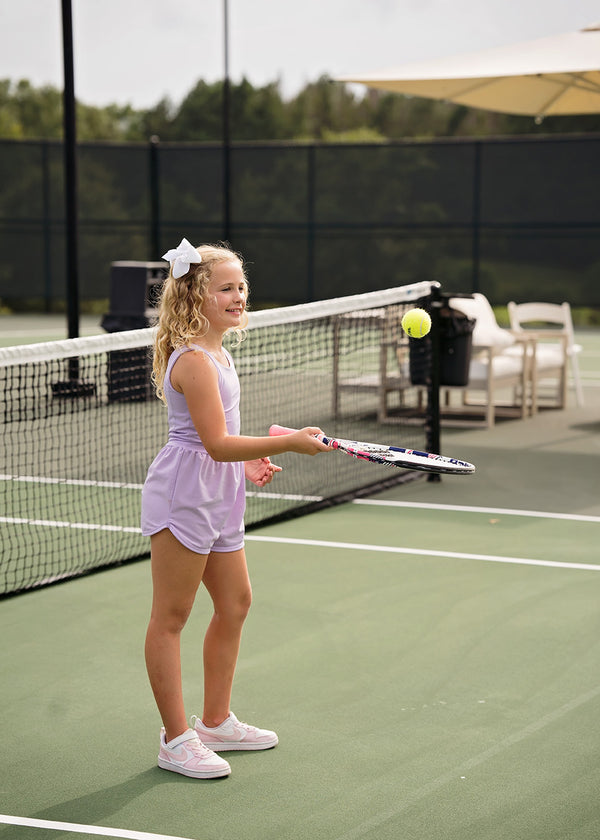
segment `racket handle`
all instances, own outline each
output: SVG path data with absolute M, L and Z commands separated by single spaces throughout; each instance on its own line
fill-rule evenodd
M 291 428 L 282 426 L 277 424 L 272 424 L 269 429 L 269 435 L 274 436 L 285 435 L 293 433 L 298 430 Z
M 291 428 L 282 426 L 277 424 L 273 424 L 269 429 L 269 436 L 278 436 L 292 434 L 299 430 Z M 331 445 L 331 441 L 323 434 L 316 434 L 314 437 L 327 445 Z

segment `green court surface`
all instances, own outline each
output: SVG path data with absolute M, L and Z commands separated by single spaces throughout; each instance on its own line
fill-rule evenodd
M 476 463 L 476 475 L 414 482 L 379 495 L 249 532 L 247 547 L 255 600 L 246 627 L 234 691 L 233 709 L 240 719 L 278 730 L 280 746 L 264 753 L 228 754 L 233 776 L 220 781 L 195 781 L 156 767 L 159 722 L 143 668 L 143 642 L 150 601 L 149 563 L 145 560 L 4 600 L 0 604 L 3 771 L 0 786 L 0 840 L 70 840 L 74 836 L 230 840 L 591 840 L 600 837 L 600 726 L 600 499 L 598 492 L 600 397 L 592 348 L 583 407 L 545 412 L 524 421 L 506 421 L 489 430 L 442 430 L 443 452 Z M 201 591 L 183 639 L 185 690 L 189 714 L 202 711 L 201 646 L 209 611 L 208 597 Z
M 68 334 L 67 314 L 0 314 L 0 347 L 28 344 L 65 339 Z M 82 315 L 79 320 L 79 332 L 81 336 L 102 334 L 106 332 L 101 327 L 102 315 Z

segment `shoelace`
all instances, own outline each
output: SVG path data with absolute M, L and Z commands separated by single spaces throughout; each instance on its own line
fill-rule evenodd
M 196 757 L 202 759 L 212 755 L 212 751 L 203 744 L 199 738 L 195 738 L 188 741 L 184 743 L 188 750 Z
M 248 732 L 257 731 L 257 727 L 250 725 L 240 721 L 237 721 L 236 726 L 240 726 Z

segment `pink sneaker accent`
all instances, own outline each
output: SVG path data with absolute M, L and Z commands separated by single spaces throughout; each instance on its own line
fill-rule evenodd
M 160 738 L 160 748 L 158 758 L 158 766 L 164 769 L 179 773 L 189 777 L 207 779 L 227 776 L 232 772 L 229 763 L 218 756 L 201 742 L 195 730 L 189 729 L 181 735 L 167 744 L 165 737 L 165 731 L 162 727 Z
M 208 748 L 217 752 L 239 750 L 261 750 L 273 748 L 278 744 L 278 737 L 275 732 L 262 729 L 240 722 L 231 711 L 228 717 L 220 726 L 213 728 L 205 727 L 200 718 L 192 716 L 191 723 L 202 742 Z

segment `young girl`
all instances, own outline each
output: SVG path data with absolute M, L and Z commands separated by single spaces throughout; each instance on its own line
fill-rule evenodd
M 211 778 L 229 775 L 231 768 L 216 752 L 231 750 L 259 750 L 273 747 L 279 742 L 276 733 L 239 722 L 229 707 L 243 624 L 252 600 L 244 548 L 245 477 L 262 488 L 279 469 L 268 457 L 288 451 L 311 455 L 330 449 L 314 437 L 322 430 L 312 426 L 280 438 L 240 436 L 239 383 L 231 356 L 221 343 L 226 332 L 243 330 L 248 289 L 241 258 L 227 248 L 208 246 L 194 247 L 186 239 L 162 257 L 172 264 L 163 290 L 154 349 L 153 376 L 158 394 L 168 407 L 169 439 L 150 466 L 142 495 L 142 534 L 151 537 L 153 601 L 145 648 L 148 675 L 162 721 L 158 766 L 194 778 Z M 189 729 L 183 705 L 180 659 L 180 635 L 190 613 L 200 581 L 205 585 L 215 609 L 204 639 L 204 703 L 202 719 L 193 715 Z

